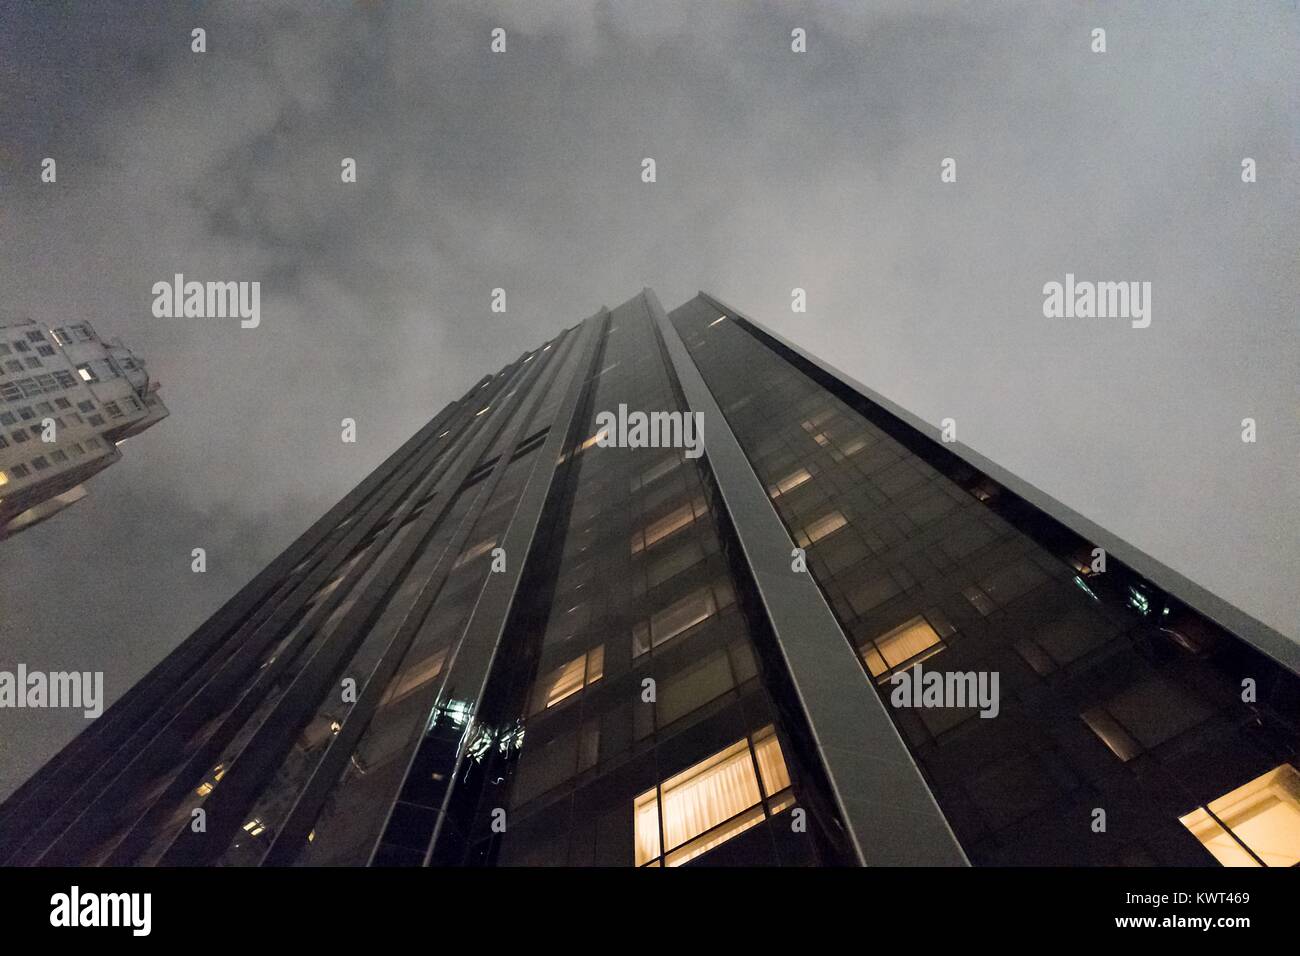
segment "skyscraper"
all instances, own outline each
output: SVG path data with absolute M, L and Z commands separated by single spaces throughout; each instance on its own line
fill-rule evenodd
M 604 309 L 478 383 L 438 415 L 0 807 L 0 859 L 9 864 L 462 865 L 1294 864 L 1300 860 L 1300 777 L 1297 773 L 1300 646 L 1207 593 L 704 293 L 667 315 L 649 290 L 613 310 Z
M 27 318 L 0 319 L 0 540 L 48 518 L 86 496 L 81 483 L 121 459 L 117 444 L 157 423 L 169 414 L 144 363 L 119 341 L 103 342 L 87 321 L 48 330 Z

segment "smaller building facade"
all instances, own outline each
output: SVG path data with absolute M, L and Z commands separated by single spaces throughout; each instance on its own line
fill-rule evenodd
M 82 483 L 122 458 L 118 445 L 169 415 L 143 360 L 118 340 L 103 341 L 87 321 L 49 328 L 28 318 L 0 317 L 0 541 L 41 522 L 86 496 Z

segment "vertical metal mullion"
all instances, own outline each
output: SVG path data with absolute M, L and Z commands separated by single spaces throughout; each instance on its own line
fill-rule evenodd
M 82 782 L 111 759 L 126 727 L 132 734 L 148 716 L 148 712 L 169 698 L 177 679 L 229 641 L 239 631 L 230 629 L 254 607 L 254 613 L 264 609 L 288 573 L 336 528 L 337 524 L 409 457 L 428 436 L 423 431 L 408 441 L 300 536 L 291 545 L 224 604 L 188 638 L 149 671 L 105 713 L 11 795 L 0 808 L 0 846 L 13 835 L 12 821 L 23 825 L 37 806 L 44 819 L 52 813 L 48 798 L 56 793 L 69 800 Z M 455 403 L 444 408 L 428 427 L 430 434 L 455 412 Z
M 382 483 L 426 436 L 416 434 L 337 503 L 210 616 L 196 631 L 143 676 L 100 717 L 8 797 L 0 808 L 0 822 L 31 804 L 42 793 L 68 790 L 68 780 L 86 777 L 87 763 L 94 760 L 95 741 L 120 739 L 121 725 L 140 718 L 140 712 L 155 706 L 174 678 L 211 653 L 230 635 L 230 628 L 253 606 L 269 600 L 287 573 L 302 561 L 356 505 Z M 436 415 L 430 429 L 448 419 L 457 406 L 449 405 Z
M 298 733 L 298 729 L 326 691 L 333 674 L 364 638 L 378 613 L 447 508 L 453 492 L 476 466 L 480 456 L 488 450 L 520 402 L 506 398 L 475 434 L 456 463 L 439 480 L 449 492 L 439 506 L 422 515 L 323 644 L 297 676 L 236 757 L 220 784 L 205 803 L 208 832 L 196 835 L 188 827 L 181 830 L 160 861 L 164 865 L 202 864 L 214 860 L 224 849 L 269 775 L 273 772 Z M 517 381 L 521 390 L 541 369 L 526 370 L 519 361 L 484 399 L 492 404 Z M 386 533 L 376 543 L 376 555 L 381 554 L 415 504 L 409 495 L 395 514 Z
M 364 566 L 359 565 L 350 571 L 344 581 L 300 622 L 298 637 L 279 652 L 276 664 L 259 673 L 222 720 L 221 726 L 189 756 L 175 774 L 172 784 L 144 811 L 115 848 L 107 862 L 120 865 L 131 864 L 153 837 L 152 827 L 184 797 L 193 781 L 203 776 L 219 754 L 252 715 L 282 672 L 314 639 L 316 631 L 329 617 L 364 573 Z M 394 502 L 416 495 L 431 463 L 448 451 L 430 445 L 394 478 L 394 484 L 372 503 L 356 527 L 322 564 L 326 577 L 346 561 L 351 549 L 391 512 Z M 250 665 L 279 637 L 280 627 L 270 632 L 248 661 Z M 306 587 L 293 606 L 301 608 L 321 583 L 319 577 L 313 576 L 316 587 Z M 385 533 L 370 546 L 380 550 L 396 529 L 397 521 L 394 517 Z M 247 677 L 247 668 L 226 676 L 225 685 L 237 684 Z
M 474 523 L 474 515 L 466 514 L 455 534 L 450 537 L 391 641 L 372 669 L 356 703 L 302 790 L 263 858 L 260 865 L 286 865 L 293 861 L 316 820 L 327 798 L 373 716 L 389 683 L 421 629 L 451 570 L 451 562 L 463 547 Z M 540 371 L 531 387 L 538 395 L 544 394 L 561 370 L 573 337 L 565 334 L 550 361 L 539 360 Z M 517 434 L 505 450 L 480 494 L 485 506 L 509 462 Z M 447 513 L 454 506 L 456 489 L 451 489 L 444 502 Z M 529 420 L 521 420 L 521 431 L 530 425 Z
M 179 745 L 209 717 L 208 708 L 220 702 L 221 697 L 237 692 L 238 684 L 246 679 L 254 665 L 325 580 L 345 560 L 352 549 L 378 525 L 401 492 L 420 480 L 420 463 L 445 451 L 429 444 L 398 464 L 394 488 L 378 487 L 379 497 L 366 500 L 363 516 L 344 531 L 336 528 L 327 540 L 336 540 L 328 557 L 295 586 L 291 594 L 254 628 L 250 620 L 236 635 L 249 631 L 231 657 L 214 667 L 204 667 L 171 696 L 185 702 L 177 709 L 163 708 L 117 747 L 132 756 L 114 771 L 111 763 L 89 780 L 67 802 L 73 814 L 56 815 L 47 821 L 46 829 L 62 828 L 36 857 L 42 864 L 75 863 L 76 837 L 91 834 L 109 815 L 120 811 L 120 802 L 133 796 L 131 789 L 142 773 L 151 777 L 167 757 L 167 745 Z M 311 612 L 307 621 L 322 620 L 343 597 L 338 591 Z M 303 633 L 294 647 L 310 636 L 311 629 L 304 621 Z M 87 800 L 79 799 L 82 792 L 94 794 Z
M 465 744 L 478 724 L 477 709 L 483 698 L 516 593 L 556 472 L 556 467 L 578 410 L 586 386 L 598 370 L 596 364 L 610 319 L 608 309 L 582 325 L 583 336 L 579 346 L 581 356 L 549 432 L 539 460 L 522 492 L 502 544 L 508 554 L 520 556 L 505 573 L 488 576 L 447 672 L 439 697 L 439 706 L 444 702 L 446 690 L 455 680 L 471 689 L 472 713 L 457 750 L 429 844 L 423 859 L 428 866 L 444 832 L 449 807 L 465 756 Z M 468 650 L 480 652 L 481 663 L 461 656 Z
M 863 676 L 860 664 L 817 584 L 806 574 L 792 573 L 788 562 L 793 542 L 681 337 L 651 290 L 643 291 L 691 411 L 704 415 L 705 455 L 787 671 L 819 753 L 835 801 L 858 860 L 865 864 L 920 865 L 968 865 L 968 861 L 880 698 Z

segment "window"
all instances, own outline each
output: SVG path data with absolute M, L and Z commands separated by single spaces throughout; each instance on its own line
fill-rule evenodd
M 1251 866 L 1290 867 L 1300 863 L 1300 775 L 1291 764 L 1284 764 L 1179 819 L 1223 866 Z
M 78 409 L 83 412 L 92 412 L 95 408 L 94 401 L 89 400 L 78 401 Z
M 9 478 L 6 472 L 0 469 L 0 486 L 3 486 L 9 483 Z
M 0 424 L 5 425 L 14 425 L 18 419 L 13 413 L 5 412 L 0 414 Z
M 84 382 L 98 382 L 99 378 L 95 374 L 88 364 L 78 365 L 77 369 Z
M 841 512 L 835 510 L 815 520 L 796 532 L 796 538 L 800 547 L 806 547 L 828 536 L 846 525 L 847 521 Z
M 71 339 L 66 329 L 61 327 L 52 330 L 52 334 L 56 342 L 61 346 L 65 346 L 71 342 Z
M 703 498 L 698 498 L 681 506 L 663 517 L 652 522 L 645 527 L 634 532 L 632 536 L 631 548 L 632 554 L 637 554 L 687 526 L 707 512 Z
M 75 387 L 76 381 L 72 374 L 64 370 L 57 370 L 52 373 L 56 381 L 59 386 L 66 389 Z
M 918 615 L 881 636 L 865 643 L 858 651 L 872 676 L 880 683 L 886 682 L 895 671 L 914 665 L 942 651 L 945 646 L 937 633 L 923 616 Z
M 790 491 L 811 480 L 812 474 L 805 468 L 801 467 L 769 487 L 768 492 L 770 497 L 775 498 Z
M 38 354 L 47 357 L 56 355 L 55 349 L 47 344 L 42 344 L 37 346 L 37 350 Z
M 2 435 L 0 435 L 0 448 L 9 447 L 9 443 L 7 439 Z
M 31 465 L 38 471 L 42 471 L 49 468 L 49 461 L 43 456 L 38 456 L 32 460 Z
M 790 805 L 793 801 L 771 799 L 791 786 L 788 771 L 773 727 L 769 725 L 749 739 L 743 739 L 634 798 L 635 865 L 681 865 L 734 837 Z
M 28 441 L 29 437 L 24 430 L 17 430 L 11 433 L 11 437 L 15 443 L 22 443 Z
M 50 453 L 50 459 L 54 462 L 63 462 L 67 460 L 67 453 L 62 450 L 58 450 L 56 449 Z
M 684 462 L 680 453 L 674 453 L 649 468 L 639 476 L 633 478 L 630 483 L 630 490 L 634 492 L 671 472 Z
M 12 475 L 17 478 L 25 477 L 31 473 L 25 464 L 15 464 L 10 470 Z
M 56 398 L 54 404 L 60 409 L 71 409 L 71 403 L 65 398 Z
M 646 582 L 649 587 L 654 587 L 704 560 L 706 556 L 702 544 L 692 536 L 664 555 L 648 562 L 646 569 Z
M 88 416 L 87 421 L 91 426 L 101 426 L 105 424 L 104 418 L 97 414 Z
M 27 340 L 34 343 L 43 343 L 45 340 L 43 334 L 38 331 L 28 331 L 26 335 Z
M 537 683 L 529 713 L 536 713 L 556 705 L 603 677 L 604 649 L 602 644 L 542 676 Z
M 104 410 L 108 413 L 110 417 L 115 418 L 122 417 L 124 414 L 117 403 L 113 401 L 104 402 Z
M 660 729 L 668 726 L 732 690 L 736 686 L 756 675 L 756 666 L 748 646 L 742 643 L 735 643 L 726 649 L 718 651 L 661 681 L 654 709 L 655 724 Z M 636 736 L 643 737 L 651 728 L 647 726 Z
M 30 347 L 25 341 L 14 341 L 13 346 L 14 350 L 18 352 L 30 352 Z
M 32 356 L 24 360 L 27 368 L 32 369 L 42 368 L 42 362 L 38 357 Z
M 711 587 L 704 587 L 696 590 L 663 609 L 653 614 L 649 622 L 641 622 L 633 629 L 633 656 L 637 657 L 683 633 L 716 613 L 720 607 L 728 606 L 732 600 L 731 591 L 724 582 Z

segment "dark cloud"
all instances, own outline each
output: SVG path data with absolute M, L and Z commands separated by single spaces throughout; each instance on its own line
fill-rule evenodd
M 1296 14 L 1293 4 L 1014 5 L 821 4 L 798 14 L 788 4 L 464 3 L 427 4 L 7 5 L 0 14 L 0 304 L 51 322 L 86 317 L 148 358 L 173 417 L 127 444 L 124 461 L 89 483 L 90 497 L 67 513 L 0 546 L 0 667 L 103 669 L 115 697 L 416 428 L 481 375 L 594 310 L 652 285 L 669 307 L 705 287 L 931 421 L 956 417 L 961 440 L 1285 633 L 1300 633 L 1300 520 L 1293 483 L 1297 449 L 1297 163 Z M 151 285 L 178 272 L 201 279 L 262 281 L 262 328 L 242 331 L 234 320 L 155 320 L 149 311 Z M 1044 320 L 1041 286 L 1064 275 L 1154 283 L 1153 326 L 1139 332 L 1116 320 Z M 0 711 L 0 794 L 15 786 L 83 724 L 71 714 Z M 1260 421 L 1260 443 L 1244 447 L 1236 436 L 1243 416 Z M 1242 155 L 1259 160 L 1260 182 L 1245 187 L 1237 171 Z M 508 55 L 487 54 L 491 27 L 509 30 Z M 37 183 L 44 155 L 59 159 L 58 186 Z M 789 53 L 791 27 L 808 28 L 810 53 Z M 191 27 L 207 28 L 210 53 L 189 53 Z M 206 547 L 211 571 L 189 573 L 190 549 Z M 488 312 L 491 288 L 508 289 L 509 313 Z M 939 184 L 939 161 L 958 159 L 958 184 Z M 1109 53 L 1088 52 L 1092 27 L 1108 29 Z M 790 314 L 792 287 L 808 289 L 809 314 Z M 338 441 L 343 416 L 359 421 L 358 445 Z M 339 183 L 342 157 L 358 159 L 360 182 Z M 658 184 L 638 181 L 643 156 L 658 160 Z

